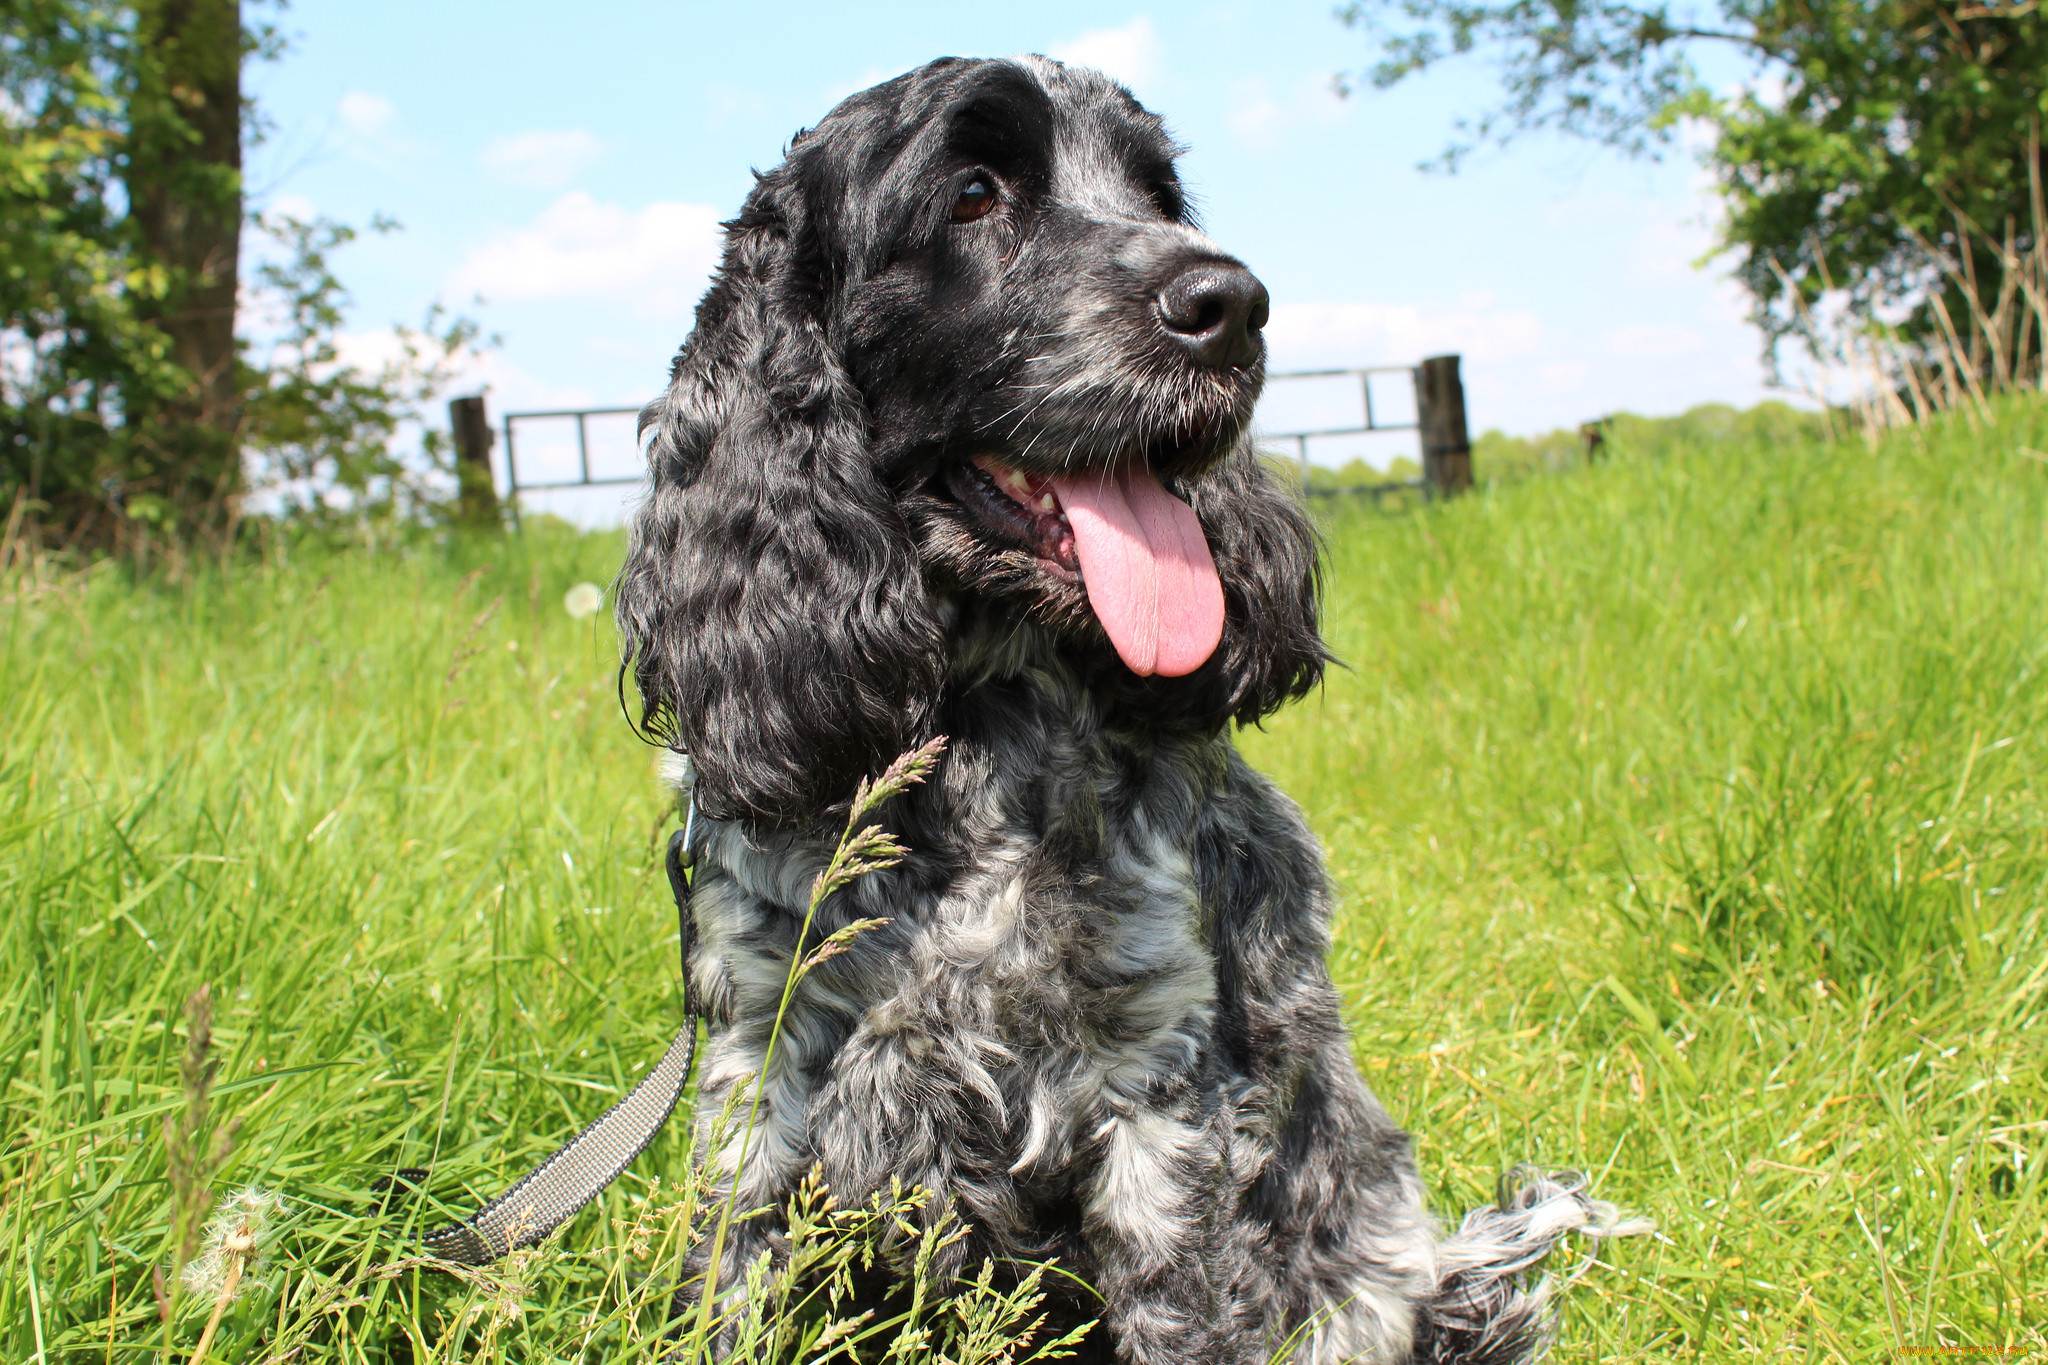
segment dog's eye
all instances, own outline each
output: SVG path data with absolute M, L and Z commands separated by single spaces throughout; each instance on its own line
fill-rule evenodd
M 975 221 L 983 217 L 995 207 L 998 197 L 994 184 L 988 177 L 977 175 L 968 181 L 958 192 L 951 211 L 952 222 L 963 223 Z

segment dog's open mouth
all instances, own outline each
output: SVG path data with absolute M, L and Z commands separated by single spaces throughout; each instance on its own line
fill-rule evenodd
M 1064 577 L 1078 580 L 1080 568 L 1072 528 L 1048 478 L 1028 475 L 985 455 L 954 469 L 948 481 L 955 498 L 994 534 L 1033 553 Z
M 957 501 L 998 538 L 1028 550 L 1059 577 L 1080 579 L 1093 612 L 1125 665 L 1141 676 L 1179 677 L 1197 670 L 1213 653 L 1221 640 L 1224 612 L 1221 585 L 1205 534 L 1192 508 L 1171 492 L 1143 461 L 1051 477 L 1029 475 L 986 454 L 955 468 L 947 481 Z

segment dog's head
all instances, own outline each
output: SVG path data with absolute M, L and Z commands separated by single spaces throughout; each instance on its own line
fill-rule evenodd
M 812 816 L 929 731 L 964 622 L 1011 631 L 1030 620 L 1113 697 L 1132 696 L 1153 724 L 1194 728 L 1257 719 L 1320 677 L 1313 532 L 1245 439 L 1264 369 L 1265 291 L 1253 275 L 1194 228 L 1164 126 L 1118 85 L 1095 73 L 1034 57 L 1018 61 L 941 60 L 849 98 L 794 143 L 728 226 L 724 259 L 662 397 L 647 409 L 651 490 L 637 513 L 616 596 L 624 650 L 652 729 L 693 754 L 707 811 L 779 823 Z

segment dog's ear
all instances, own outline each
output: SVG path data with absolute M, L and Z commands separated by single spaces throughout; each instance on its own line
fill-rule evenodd
M 623 659 L 641 694 L 645 730 L 694 758 L 700 806 L 715 816 L 776 824 L 800 823 L 850 796 L 857 781 L 926 737 L 944 670 L 942 635 L 907 525 L 869 458 L 864 407 L 829 339 L 826 273 L 792 170 L 786 165 L 762 177 L 727 234 L 723 263 L 673 369 L 670 387 L 641 417 L 649 441 L 650 488 L 636 513 L 615 596 Z
M 1223 690 L 1220 724 L 1226 718 L 1250 725 L 1317 686 L 1330 657 L 1318 631 L 1321 585 L 1320 540 L 1297 494 L 1283 484 L 1248 438 L 1216 469 L 1189 486 L 1190 501 L 1205 530 L 1221 581 L 1225 600 L 1225 628 L 1217 651 Z

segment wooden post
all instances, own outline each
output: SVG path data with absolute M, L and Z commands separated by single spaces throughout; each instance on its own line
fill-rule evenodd
M 1459 355 L 1427 357 L 1414 372 L 1424 485 L 1431 496 L 1451 496 L 1470 489 L 1473 481 L 1465 402 L 1460 372 Z
M 1585 423 L 1579 428 L 1588 462 L 1596 461 L 1604 457 L 1607 440 L 1607 431 L 1612 421 L 1612 417 L 1600 417 Z
M 490 454 L 494 441 L 483 395 L 453 398 L 448 405 L 455 452 L 458 483 L 458 511 L 464 521 L 497 524 L 498 504 Z

